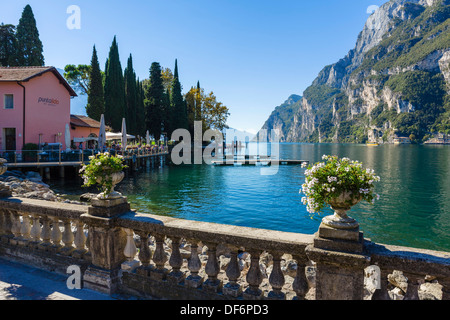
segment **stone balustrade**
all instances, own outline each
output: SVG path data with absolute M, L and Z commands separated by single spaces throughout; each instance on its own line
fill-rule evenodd
M 372 266 L 379 270 L 378 289 L 371 295 L 371 299 L 391 299 L 388 290 L 388 275 L 395 270 L 401 271 L 408 279 L 405 299 L 419 299 L 418 288 L 425 278 L 434 277 L 442 287 L 442 299 L 450 300 L 450 253 L 378 244 L 364 239 L 360 247 L 346 240 L 328 237 L 326 228 L 314 235 L 309 235 L 233 226 L 138 213 L 130 210 L 125 198 L 94 203 L 90 206 L 57 203 L 31 199 L 5 198 L 0 200 L 0 256 L 66 274 L 69 265 L 79 265 L 83 273 L 83 286 L 108 293 L 121 292 L 145 298 L 176 299 L 278 300 L 299 299 L 365 299 L 364 282 L 366 268 Z M 305 273 L 305 266 L 315 266 L 315 284 L 312 296 L 310 285 Z M 287 273 L 283 267 L 286 257 L 296 264 L 295 274 Z M 270 257 L 270 268 L 264 269 L 261 261 Z

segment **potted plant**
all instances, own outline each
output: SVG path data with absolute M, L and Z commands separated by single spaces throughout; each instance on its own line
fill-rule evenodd
M 307 211 L 311 213 L 321 212 L 328 204 L 334 211 L 334 215 L 325 217 L 322 221 L 325 225 L 339 229 L 352 229 L 358 227 L 357 221 L 347 216 L 347 212 L 351 207 L 364 200 L 372 204 L 380 196 L 374 192 L 374 182 L 380 181 L 380 177 L 375 175 L 374 170 L 364 168 L 361 162 L 351 160 L 345 157 L 341 159 L 336 156 L 323 155 L 322 161 L 310 166 L 305 171 L 305 182 L 302 186 L 301 191 L 307 196 L 302 198 L 302 202 L 307 206 Z
M 123 164 L 123 158 L 121 155 L 113 156 L 107 152 L 103 153 L 100 153 L 94 156 L 89 157 L 90 160 L 89 164 L 85 165 L 79 170 L 84 180 L 84 187 L 92 186 L 97 184 L 102 192 L 98 196 L 99 199 L 114 199 L 122 196 L 119 192 L 114 191 L 114 187 L 124 179 L 124 173 L 123 171 L 127 166 Z

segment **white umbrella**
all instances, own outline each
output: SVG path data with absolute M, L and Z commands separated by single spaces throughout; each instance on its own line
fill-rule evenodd
M 98 141 L 98 148 L 102 151 L 106 144 L 106 133 L 104 116 L 102 113 L 100 123 L 100 127 Z
M 125 118 L 123 118 L 122 125 L 122 147 L 123 151 L 125 151 L 127 144 L 127 140 L 126 127 L 126 123 Z
M 66 124 L 65 129 L 65 139 L 66 151 L 70 151 L 71 141 L 70 133 L 70 129 L 69 124 Z
M 150 145 L 150 135 L 148 130 L 147 129 L 146 136 L 146 144 L 147 146 Z

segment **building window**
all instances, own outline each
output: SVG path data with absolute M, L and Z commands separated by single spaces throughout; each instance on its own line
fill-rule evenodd
M 7 109 L 13 109 L 14 107 L 14 98 L 13 94 L 5 94 L 4 97 L 4 108 Z

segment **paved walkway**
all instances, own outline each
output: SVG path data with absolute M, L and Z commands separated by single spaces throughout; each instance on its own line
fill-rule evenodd
M 59 274 L 53 273 L 28 266 L 5 260 L 0 257 L 0 300 L 118 300 L 123 298 L 116 299 L 107 295 L 87 289 L 83 289 L 79 290 L 75 289 L 69 290 L 66 285 L 67 277 Z

